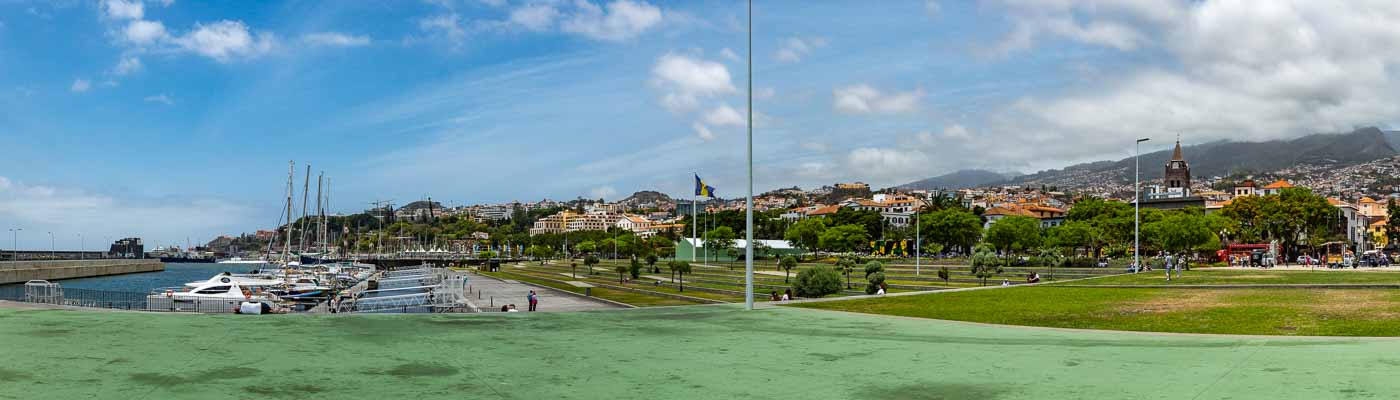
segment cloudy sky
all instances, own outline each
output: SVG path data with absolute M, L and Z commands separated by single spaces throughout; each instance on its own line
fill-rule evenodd
M 130 234 L 158 243 L 182 243 L 276 224 L 289 159 L 332 177 L 334 209 L 351 213 L 376 200 L 412 201 L 428 196 L 450 204 L 587 197 L 620 198 L 635 190 L 653 189 L 684 196 L 696 171 L 727 197 L 742 195 L 747 75 L 744 4 L 736 1 L 578 0 L 479 0 L 202 3 L 184 0 L 0 1 L 0 228 L 21 227 L 20 247 L 47 248 L 51 231 L 60 247 L 76 247 L 83 233 L 89 246 Z M 1133 138 L 1150 135 L 1162 147 L 1179 132 L 1188 144 L 1220 139 L 1261 140 L 1346 130 L 1359 125 L 1392 126 L 1400 111 L 1400 4 L 1393 1 L 1175 1 L 1171 0 L 801 1 L 759 0 L 755 6 L 753 43 L 756 189 L 858 180 L 885 187 L 968 167 L 1024 172 L 1128 155 Z

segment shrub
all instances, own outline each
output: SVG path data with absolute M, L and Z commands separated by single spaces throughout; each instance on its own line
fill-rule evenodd
M 871 261 L 865 265 L 865 276 L 869 283 L 865 289 L 866 294 L 876 294 L 886 279 L 884 272 L 883 264 L 877 261 Z
M 841 275 L 832 268 L 823 266 L 819 266 L 801 270 L 796 276 L 793 286 L 796 295 L 800 297 L 817 298 L 840 292 L 842 288 Z

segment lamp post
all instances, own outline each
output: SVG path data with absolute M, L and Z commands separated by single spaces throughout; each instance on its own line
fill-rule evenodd
M 53 232 L 49 231 L 51 232 L 47 232 L 48 234 L 51 238 L 51 254 L 50 258 L 55 260 L 56 256 L 56 240 L 55 240 Z
M 8 231 L 12 232 L 13 236 L 12 261 L 19 261 L 18 255 L 18 251 L 17 238 L 18 232 L 23 230 L 20 228 L 13 228 Z
M 79 253 L 80 257 L 80 260 L 85 259 L 85 240 L 84 236 L 80 233 L 79 232 L 78 236 L 80 239 L 80 249 Z
M 1136 140 L 1134 161 L 1135 165 L 1134 186 L 1134 261 L 1135 271 L 1140 271 L 1142 267 L 1140 261 L 1140 211 L 1141 193 L 1139 185 L 1139 170 L 1140 144 L 1151 139 L 1149 138 L 1142 138 Z
M 748 4 L 748 58 L 747 62 L 748 72 L 748 104 L 747 117 L 748 121 L 747 150 L 747 166 L 748 184 L 746 202 L 746 226 L 745 233 L 746 237 L 745 262 L 745 310 L 752 310 L 754 298 L 753 293 L 753 200 L 753 104 L 752 89 L 753 78 L 752 69 L 752 0 Z

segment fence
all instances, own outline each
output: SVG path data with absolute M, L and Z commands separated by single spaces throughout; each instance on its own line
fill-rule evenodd
M 0 300 L 40 304 L 109 309 L 174 312 L 231 313 L 237 305 L 238 301 L 233 299 L 210 299 L 202 298 L 180 299 L 155 297 L 151 299 L 147 293 L 128 292 L 72 288 L 62 288 L 59 284 L 53 283 L 40 284 L 31 283 L 27 284 L 0 285 Z

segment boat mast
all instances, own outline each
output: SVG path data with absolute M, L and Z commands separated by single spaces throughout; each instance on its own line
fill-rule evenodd
M 311 248 L 314 249 L 319 246 L 315 245 L 321 236 L 321 231 L 320 226 L 322 222 L 320 216 L 323 210 L 322 206 L 323 194 L 322 190 L 324 177 L 324 173 L 320 172 L 318 175 L 317 196 L 317 207 L 316 220 L 312 224 L 313 231 L 312 234 L 313 239 Z
M 290 251 L 293 223 L 292 219 L 294 188 L 294 161 L 289 161 L 289 175 L 287 185 L 286 212 L 287 224 L 287 232 L 286 245 L 284 246 L 283 263 L 290 263 Z
M 299 229 L 301 235 L 299 245 L 299 253 L 304 253 L 306 249 L 306 224 L 307 208 L 309 189 L 309 176 L 311 168 L 311 164 L 307 164 L 306 173 L 304 177 L 303 198 L 303 205 Z

